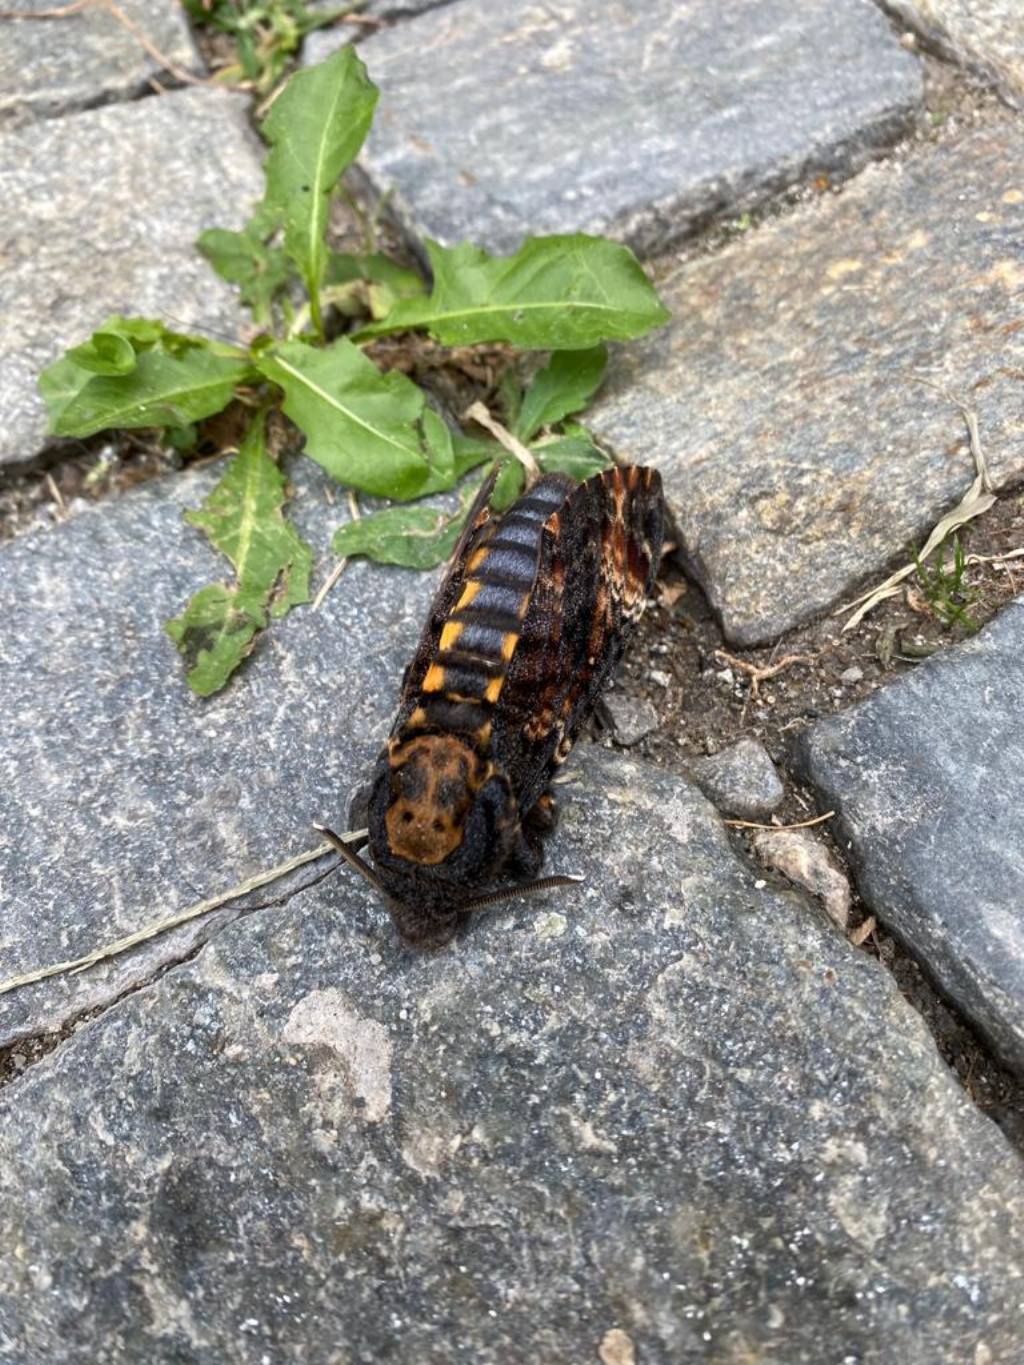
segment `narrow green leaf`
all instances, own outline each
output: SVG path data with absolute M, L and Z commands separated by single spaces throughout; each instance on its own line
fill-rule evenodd
M 422 390 L 398 371 L 383 373 L 345 337 L 328 348 L 314 348 L 301 341 L 285 342 L 257 361 L 262 374 L 284 390 L 284 411 L 306 435 L 306 452 L 339 481 L 371 494 L 406 499 L 415 498 L 436 484 L 437 466 L 433 468 L 423 448 L 422 425 L 425 404 Z
M 270 321 L 272 303 L 277 294 L 285 288 L 292 274 L 291 264 L 284 248 L 268 244 L 279 227 L 279 213 L 274 209 L 262 204 L 243 229 L 238 231 L 216 228 L 204 231 L 197 240 L 197 248 L 221 277 L 238 286 L 241 301 L 252 310 L 254 321 L 261 325 Z
M 433 487 L 430 491 L 447 489 L 452 487 L 456 481 L 455 458 L 452 432 L 442 418 L 431 408 L 424 406 L 422 418 L 422 427 L 424 439 L 424 446 L 432 473 L 431 483 Z
M 497 512 L 503 511 L 513 503 L 523 491 L 525 483 L 525 469 L 521 462 L 513 457 L 507 457 L 502 465 L 491 496 L 490 505 Z
M 344 170 L 356 156 L 370 127 L 378 95 L 353 47 L 346 46 L 320 64 L 296 73 L 275 102 L 262 128 L 273 147 L 265 164 L 267 187 L 264 202 L 268 210 L 279 212 L 284 227 L 285 250 L 297 266 L 308 291 L 315 318 L 318 314 L 318 294 L 326 263 L 325 235 L 330 195 Z
M 601 341 L 631 339 L 666 321 L 669 316 L 632 252 L 623 245 L 577 233 L 529 239 L 514 256 L 496 257 L 466 243 L 449 249 L 429 240 L 427 246 L 435 282 L 429 298 L 400 300 L 385 320 L 362 329 L 353 340 L 361 341 L 403 330 L 424 328 L 444 344 L 450 346 L 505 341 L 527 348 L 576 350 L 591 347 Z
M 37 384 L 49 412 L 51 432 L 57 435 L 85 437 L 110 428 L 183 426 L 211 415 L 228 405 L 236 387 L 252 373 L 246 360 L 195 347 L 176 355 L 157 348 L 138 353 L 135 366 L 129 373 L 109 375 L 91 373 L 66 356 L 43 372 Z
M 584 434 L 561 437 L 551 441 L 534 445 L 530 448 L 545 473 L 566 473 L 578 481 L 583 481 L 601 470 L 610 466 L 613 461 Z
M 484 463 L 491 463 L 496 459 L 506 459 L 506 452 L 497 442 L 490 438 L 468 436 L 460 432 L 455 432 L 452 436 L 456 479 L 460 478 L 466 473 Z
M 387 509 L 348 523 L 335 532 L 331 547 L 340 556 L 363 555 L 379 562 L 426 570 L 450 558 L 461 529 L 467 509 L 464 505 L 458 512 L 450 516 L 435 508 L 399 506 Z
M 221 688 L 251 648 L 254 635 L 267 624 L 268 616 L 281 616 L 295 604 L 307 601 L 312 553 L 282 512 L 286 496 L 284 476 L 267 453 L 264 435 L 264 413 L 255 416 L 238 453 L 198 511 L 186 513 L 187 521 L 205 531 L 214 546 L 229 558 L 237 575 L 234 585 L 213 584 L 197 592 L 181 615 L 167 623 L 166 630 L 186 659 L 189 684 L 197 694 L 207 696 Z
M 605 346 L 601 345 L 586 350 L 555 352 L 547 365 L 536 374 L 523 399 L 514 430 L 521 441 L 528 442 L 545 426 L 550 426 L 583 409 L 603 378 L 607 357 Z

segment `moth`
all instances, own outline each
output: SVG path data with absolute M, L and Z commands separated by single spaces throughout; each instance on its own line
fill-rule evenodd
M 363 798 L 353 802 L 352 820 L 367 824 L 372 867 L 330 830 L 318 825 L 330 842 L 383 896 L 402 939 L 422 949 L 444 945 L 474 912 L 503 899 L 579 880 L 565 875 L 539 879 L 545 837 L 555 823 L 555 802 L 548 785 L 591 714 L 641 614 L 657 573 L 663 540 L 664 507 L 660 475 L 651 467 L 612 467 L 578 484 L 561 473 L 543 476 L 500 517 L 488 510 L 493 472 L 475 501 L 403 683 L 398 714 Z

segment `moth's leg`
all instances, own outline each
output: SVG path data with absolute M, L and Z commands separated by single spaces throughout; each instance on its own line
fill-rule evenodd
M 523 822 L 525 828 L 542 836 L 549 834 L 556 827 L 558 812 L 556 796 L 549 788 L 538 799 L 526 815 Z
M 537 877 L 544 859 L 544 840 L 554 828 L 557 820 L 557 803 L 554 795 L 549 789 L 543 793 L 523 817 L 520 831 L 510 859 L 510 870 L 518 877 L 532 880 Z
M 520 831 L 508 861 L 508 870 L 512 876 L 522 880 L 533 880 L 537 878 L 544 858 L 543 838 L 539 832 L 524 826 Z

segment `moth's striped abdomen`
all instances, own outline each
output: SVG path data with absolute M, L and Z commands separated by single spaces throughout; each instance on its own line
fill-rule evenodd
M 407 730 L 437 729 L 475 736 L 485 746 L 492 716 L 519 639 L 536 579 L 541 538 L 546 521 L 563 504 L 572 482 L 560 476 L 550 476 L 539 483 L 495 524 L 493 533 L 469 556 L 460 593 L 441 630 L 438 650 L 423 678 L 416 707 L 407 723 Z

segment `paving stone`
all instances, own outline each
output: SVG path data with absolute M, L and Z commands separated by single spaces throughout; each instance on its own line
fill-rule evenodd
M 974 639 L 931 659 L 844 714 L 819 723 L 798 738 L 797 767 L 838 813 L 840 835 L 864 900 L 882 923 L 904 941 L 954 1002 L 987 1035 L 1008 1066 L 1024 1073 L 1024 598 L 1018 598 Z
M 62 527 L 33 534 L 0 548 L 0 693 L 11 700 L 0 721 L 0 871 L 4 908 L 0 937 L 3 976 L 79 955 L 229 887 L 320 841 L 309 830 L 313 818 L 346 826 L 349 795 L 385 735 L 400 678 L 430 596 L 431 577 L 352 564 L 317 613 L 301 609 L 272 626 L 231 688 L 204 703 L 188 693 L 179 659 L 162 627 L 198 587 L 224 577 L 226 565 L 182 519 L 183 508 L 197 506 L 216 475 L 206 470 L 163 480 L 86 511 Z M 0 999 L 0 1043 L 57 1028 L 188 952 L 206 926 L 157 939 L 144 950 L 97 973 L 46 983 Z M 306 480 L 295 515 L 326 566 L 330 531 L 345 517 L 326 503 L 315 465 L 303 460 L 294 477 Z
M 602 700 L 611 718 L 613 727 L 611 737 L 616 745 L 627 748 L 632 747 L 659 727 L 660 719 L 657 709 L 647 698 L 630 696 L 618 691 L 611 691 Z
M 0 466 L 16 467 L 34 460 L 45 441 L 45 411 L 36 391 L 37 374 L 67 347 L 85 339 L 110 313 L 120 312 L 158 317 L 179 328 L 202 327 L 236 336 L 244 322 L 232 288 L 219 280 L 193 247 L 200 230 L 212 226 L 239 227 L 262 192 L 261 147 L 248 125 L 248 99 L 224 91 L 194 88 L 131 104 L 107 107 L 0 135 L 0 261 L 0 405 L 5 417 L 0 437 Z
M 1024 270 L 1018 248 L 1024 228 L 1024 128 L 1009 124 L 979 129 L 957 141 L 916 149 L 902 165 L 869 167 L 845 190 L 758 229 L 726 250 L 679 270 L 665 281 L 662 294 L 675 319 L 665 329 L 623 349 L 588 424 L 622 456 L 655 463 L 662 472 L 685 554 L 735 644 L 767 642 L 826 608 L 920 544 L 941 515 L 955 505 L 975 475 L 963 418 L 952 402 L 920 379 L 946 386 L 976 407 L 991 474 L 999 486 L 1024 476 L 1024 446 L 1019 439 L 1024 335 L 1019 329 Z
M 150 80 L 158 79 L 164 87 L 174 78 L 147 52 L 131 29 L 103 6 L 96 3 L 60 19 L 5 21 L 0 49 L 0 124 L 14 124 L 135 97 L 151 91 Z M 127 21 L 137 27 L 168 60 L 190 74 L 202 74 L 203 66 L 182 7 L 162 0 L 119 0 L 119 6 Z M 58 8 L 47 0 L 16 0 L 15 11 L 30 14 Z
M 358 15 L 380 20 L 396 21 L 424 13 L 430 10 L 455 2 L 455 0 L 369 0 L 357 10 Z M 361 35 L 361 26 L 356 23 L 349 26 L 344 25 L 329 31 L 336 39 L 331 51 L 338 47 L 337 38 L 358 38 L 365 35 L 365 29 Z M 337 9 L 336 5 L 327 0 L 316 0 L 310 7 L 314 9 Z
M 921 100 L 921 73 L 916 59 L 900 48 L 885 17 L 860 0 L 749 0 L 724 6 L 709 0 L 683 5 L 667 0 L 632 6 L 617 0 L 559 0 L 559 4 L 493 5 L 486 0 L 463 0 L 367 38 L 360 48 L 383 98 L 361 165 L 407 233 L 451 243 L 468 240 L 497 251 L 513 250 L 526 234 L 584 231 L 614 234 L 646 254 L 660 249 L 727 207 L 748 207 L 811 172 L 847 173 L 904 132 Z M 321 61 L 343 39 L 325 32 L 308 40 L 305 61 Z
M 994 82 L 1006 99 L 1017 107 L 1024 107 L 1024 11 L 1019 0 L 883 0 L 884 6 L 943 53 L 982 73 Z
M 798 894 L 759 888 L 704 799 L 672 776 L 587 746 L 576 754 L 550 863 L 586 874 L 578 892 L 492 910 L 439 956 L 405 951 L 362 883 L 341 874 L 279 909 L 231 924 L 191 962 L 117 1005 L 16 1081 L 0 1104 L 0 1239 L 0 1324 L 22 1360 L 77 1363 L 103 1342 L 105 1362 L 210 1362 L 513 1362 L 636 1359 L 643 1362 L 761 1359 L 803 1364 L 1011 1360 L 1024 1328 L 1024 1186 L 1018 1157 L 945 1072 L 932 1041 L 880 965 L 849 947 Z M 256 701 L 273 743 L 290 727 L 276 697 L 263 690 Z M 349 726 L 335 691 L 318 705 L 340 741 Z M 367 692 L 376 686 L 376 664 L 363 656 Z M 173 844 L 178 810 L 158 821 Z
M 688 774 L 713 804 L 725 814 L 748 820 L 764 820 L 784 799 L 784 789 L 771 758 L 762 744 L 751 738 L 745 738 L 714 755 L 690 760 L 687 765 Z

